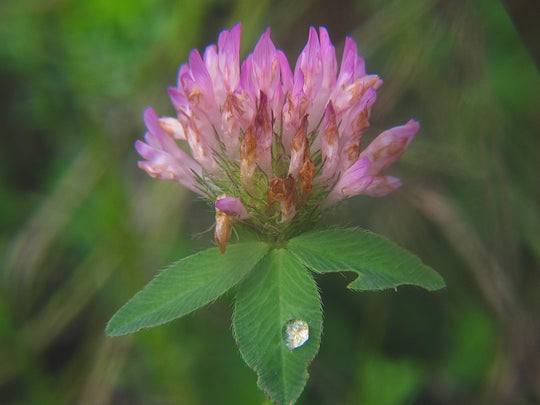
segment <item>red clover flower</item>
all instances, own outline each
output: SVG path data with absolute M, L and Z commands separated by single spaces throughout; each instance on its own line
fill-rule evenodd
M 316 221 L 322 210 L 339 201 L 357 195 L 384 196 L 401 186 L 399 179 L 381 173 L 401 156 L 419 128 L 419 123 L 413 120 L 383 132 L 365 148 L 361 147 L 361 137 L 369 127 L 370 112 L 383 81 L 376 75 L 366 74 L 364 60 L 359 56 L 353 38 L 346 39 L 339 73 L 335 49 L 325 28 L 310 28 L 308 41 L 292 70 L 284 53 L 273 45 L 269 29 L 262 35 L 252 53 L 240 64 L 239 56 L 241 25 L 237 24 L 230 30 L 221 31 L 217 45 L 208 45 L 202 57 L 196 49 L 189 54 L 189 63 L 180 66 L 176 87 L 169 88 L 169 94 L 177 113 L 176 117 L 159 117 L 151 107 L 143 113 L 146 126 L 145 142 L 136 141 L 136 149 L 145 160 L 138 165 L 154 178 L 174 181 L 216 203 L 216 241 L 221 251 L 225 251 L 233 223 L 241 222 L 252 227 L 272 240 L 285 240 L 303 231 L 307 225 Z M 189 155 L 177 143 L 184 142 L 189 146 Z

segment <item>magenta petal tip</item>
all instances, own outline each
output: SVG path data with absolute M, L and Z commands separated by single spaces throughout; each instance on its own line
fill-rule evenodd
M 239 220 L 244 220 L 250 217 L 246 209 L 240 200 L 236 198 L 230 197 L 224 197 L 222 198 L 218 198 L 215 204 L 217 209 L 226 213 L 234 219 Z

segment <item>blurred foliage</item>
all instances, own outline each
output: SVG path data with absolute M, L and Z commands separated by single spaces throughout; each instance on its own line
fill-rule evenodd
M 532 404 L 540 402 L 540 294 L 540 221 L 538 184 L 540 139 L 540 76 L 502 5 L 495 1 L 392 0 L 279 0 L 208 0 L 70 1 L 22 0 L 0 3 L 0 113 L 3 133 L 0 151 L 0 289 L 0 404 L 265 404 L 265 398 L 256 388 L 256 375 L 243 364 L 232 339 L 230 327 L 231 300 L 228 296 L 188 318 L 126 338 L 105 339 L 103 329 L 109 316 L 152 277 L 155 269 L 211 244 L 212 210 L 175 184 L 152 181 L 136 167 L 137 156 L 131 145 L 145 132 L 140 114 L 148 104 L 164 115 L 172 113 L 165 87 L 175 84 L 178 66 L 187 60 L 188 50 L 215 42 L 221 29 L 243 21 L 243 52 L 247 52 L 267 26 L 272 26 L 274 42 L 294 61 L 306 40 L 308 25 L 326 25 L 340 53 L 346 34 L 355 37 L 370 72 L 380 74 L 385 81 L 373 112 L 371 134 L 415 117 L 423 127 L 396 170 L 405 183 L 403 190 L 385 199 L 354 198 L 330 215 L 327 222 L 368 227 L 411 249 L 445 276 L 449 288 L 434 295 L 410 288 L 374 294 L 345 293 L 346 279 L 336 274 L 317 278 L 324 303 L 325 321 L 321 351 L 310 367 L 311 378 L 299 404 Z

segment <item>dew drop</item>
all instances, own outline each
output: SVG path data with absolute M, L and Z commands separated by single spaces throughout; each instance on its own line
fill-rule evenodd
M 303 345 L 309 338 L 309 328 L 308 324 L 304 321 L 299 319 L 295 319 L 287 322 L 285 326 L 284 337 L 287 348 L 291 351 Z

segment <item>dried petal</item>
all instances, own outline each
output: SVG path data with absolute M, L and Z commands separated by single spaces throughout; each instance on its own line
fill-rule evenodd
M 256 157 L 257 140 L 254 134 L 251 125 L 246 131 L 243 137 L 241 147 L 241 181 L 243 185 L 249 189 L 251 189 L 251 183 L 253 175 L 257 166 Z
M 335 112 L 331 100 L 326 108 L 322 124 L 321 141 L 320 143 L 323 162 L 322 175 L 322 179 L 326 180 L 334 177 L 339 161 L 339 149 L 340 135 L 338 129 Z
M 299 177 L 300 185 L 302 193 L 306 200 L 310 198 L 313 190 L 313 179 L 316 169 L 314 164 L 309 156 L 309 149 L 305 155 L 304 163 L 299 173 Z
M 256 162 L 257 166 L 266 173 L 270 173 L 272 166 L 271 148 L 273 139 L 273 130 L 268 109 L 268 99 L 265 93 L 261 91 L 259 97 L 259 103 L 256 115 L 253 122 L 252 127 L 257 140 L 256 153 Z
M 282 215 L 281 223 L 287 222 L 295 216 L 296 212 L 296 205 L 298 198 L 296 187 L 296 183 L 293 177 L 290 174 L 286 179 L 278 178 L 271 179 L 268 192 L 268 202 L 271 206 L 274 202 L 279 201 Z
M 232 222 L 229 216 L 224 212 L 216 209 L 216 219 L 215 240 L 220 250 L 221 254 L 225 253 L 227 245 L 232 233 Z
M 299 173 L 302 168 L 304 164 L 306 152 L 308 152 L 309 141 L 308 141 L 306 132 L 307 128 L 307 116 L 304 116 L 301 126 L 294 138 L 291 147 L 291 159 L 288 173 L 295 178 L 297 178 Z

